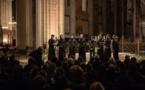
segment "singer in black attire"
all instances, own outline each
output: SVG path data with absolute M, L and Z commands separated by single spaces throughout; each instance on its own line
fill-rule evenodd
M 53 61 L 51 60 L 56 57 L 55 54 L 55 47 L 54 49 L 55 44 L 54 35 L 51 35 L 51 37 L 48 42 L 50 43 L 48 43 L 49 45 L 49 51 L 48 56 L 48 60 L 49 60 Z
M 115 60 L 119 60 L 119 54 L 118 56 L 119 50 L 119 43 L 118 36 L 116 35 L 114 35 L 112 44 L 113 52 L 113 56 Z
M 79 39 L 78 42 L 80 44 L 79 49 L 79 57 L 83 59 L 85 62 L 86 58 L 86 41 L 83 36 L 83 34 L 81 34 Z
M 98 49 L 97 53 L 100 57 L 101 60 L 105 59 L 104 58 L 104 52 L 103 48 L 104 40 L 102 36 L 102 34 L 99 34 L 97 43 Z
M 75 40 L 73 35 L 71 35 L 71 37 L 68 42 L 70 44 L 69 51 L 69 57 L 73 55 L 74 57 L 75 55 L 75 46 L 77 43 L 76 38 Z
M 108 61 L 111 56 L 111 46 L 110 48 L 111 42 L 110 35 L 108 34 L 107 33 L 105 43 L 104 44 L 105 48 L 105 52 L 104 55 L 105 53 L 105 57 Z
M 67 43 L 66 42 L 65 39 L 63 35 L 60 35 L 60 39 L 59 39 L 57 47 L 58 45 L 59 47 L 59 59 L 62 60 L 64 59 L 65 55 L 65 49 L 66 47 L 63 45 Z
M 94 36 L 92 36 L 90 41 L 91 45 L 90 47 L 89 45 L 90 51 L 90 58 L 95 55 L 95 46 L 94 45 L 96 44 Z

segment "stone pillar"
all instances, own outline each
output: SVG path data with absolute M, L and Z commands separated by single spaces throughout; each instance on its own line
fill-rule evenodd
M 111 0 L 106 0 L 105 4 L 106 8 L 106 20 L 105 18 L 106 22 L 106 25 L 105 32 L 109 34 L 112 34 L 112 26 L 111 28 L 112 25 L 111 20 L 112 22 L 113 18 L 111 14 L 112 14 L 111 11 Z
M 0 3 L 0 31 L 2 29 L 1 26 L 1 0 Z
M 42 46 L 42 27 L 41 29 L 42 25 L 42 18 L 41 20 L 42 16 L 41 13 L 42 15 L 41 4 L 41 0 L 36 0 L 36 42 L 35 40 L 36 44 L 36 48 L 39 48 L 37 47 Z
M 47 39 L 47 31 L 46 27 L 47 25 L 45 23 L 47 18 L 46 13 L 47 13 L 46 8 L 47 10 L 46 6 L 47 4 L 47 0 L 42 0 L 42 25 L 43 35 L 42 40 L 43 38 L 43 44 L 46 44 L 48 40 Z
M 122 14 L 123 16 L 122 11 L 122 0 L 117 0 L 117 33 L 116 33 L 120 39 L 122 35 L 122 26 L 123 22 L 122 24 L 123 21 Z
M 124 7 L 123 5 L 124 9 L 124 32 L 123 34 L 127 40 L 128 39 L 127 36 L 128 38 L 127 33 L 127 23 L 128 25 L 127 20 L 127 11 L 128 13 L 127 4 L 127 0 L 124 0 Z
M 9 24 L 9 22 L 12 22 L 12 0 L 0 0 L 0 7 L 1 11 L 0 9 L 1 16 L 0 14 L 1 22 L 2 27 L 4 27 L 10 30 L 12 29 L 12 25 Z
M 76 0 L 76 34 L 78 35 L 82 33 L 82 0 Z
M 137 7 L 136 9 L 136 0 L 133 0 L 133 9 L 134 7 L 133 16 L 133 37 L 132 35 L 133 38 L 131 39 L 135 40 L 137 34 L 136 25 L 137 24 L 136 21 L 136 13 L 137 15 L 136 11 Z
M 93 34 L 93 0 L 88 0 L 88 7 L 89 19 L 89 35 L 92 36 Z
M 75 13 L 76 7 L 76 1 L 74 0 L 70 0 L 71 5 L 70 3 L 70 10 L 71 8 L 70 13 L 70 22 L 71 20 L 70 27 L 70 34 L 76 34 L 76 31 L 75 33 L 76 29 L 75 26 L 76 22 L 75 24 L 76 20 L 76 11 Z
M 25 46 L 33 47 L 33 43 L 34 39 L 35 38 L 33 33 L 34 33 L 33 29 L 32 18 L 32 0 L 17 0 L 16 2 L 17 6 L 16 10 L 17 12 L 17 16 L 16 14 L 17 18 L 17 26 L 16 37 L 17 35 L 16 41 L 17 47 L 20 49 L 24 49 L 27 47 Z
M 102 19 L 103 21 L 103 28 L 104 26 L 102 33 L 103 31 L 104 36 L 107 32 L 106 29 L 107 31 L 107 22 L 106 24 L 107 20 L 107 4 L 106 6 L 107 0 L 104 0 L 103 4 L 104 10 L 103 9 L 104 13 L 103 12 L 104 16 L 103 15 L 104 19 Z
M 125 24 L 124 17 L 124 13 L 125 13 L 124 9 L 125 5 L 124 4 L 124 0 L 122 0 L 122 15 L 121 13 L 122 17 L 122 34 L 120 37 L 120 39 L 122 35 L 125 35 L 124 34 L 124 28 L 125 30 L 124 25 Z
M 34 38 L 33 32 L 34 34 L 33 28 L 32 21 L 33 23 L 32 18 L 32 0 L 26 0 L 26 15 L 27 13 L 26 18 L 26 32 L 27 38 L 26 36 L 27 41 L 26 39 L 27 43 L 27 44 L 29 47 L 33 47 L 33 43 L 35 36 Z
M 59 33 L 64 34 L 64 9 L 65 5 L 64 2 L 65 4 L 64 0 L 58 0 L 59 2 L 59 8 L 58 6 L 59 10 L 58 8 L 59 12 L 58 14 L 59 16 L 58 20 L 59 18 L 59 29 L 58 27 L 59 31 L 58 29 L 58 34 L 61 34 Z
M 26 0 L 17 0 L 16 4 L 17 2 L 17 11 L 16 9 L 17 13 L 17 48 L 21 49 L 25 49 L 25 48 L 27 44 L 27 39 L 26 28 L 27 30 L 26 25 L 26 15 L 27 17 L 26 10 L 26 6 L 27 8 L 26 4 Z
M 135 0 L 136 1 L 136 5 L 135 9 L 136 7 L 135 13 L 136 11 L 135 15 L 136 13 L 136 19 L 135 17 L 136 21 L 135 24 L 136 28 L 135 31 L 136 29 L 135 34 L 135 38 L 140 39 L 141 33 L 140 27 L 141 25 L 140 26 L 141 20 L 141 11 L 140 0 Z
M 135 40 L 136 36 L 136 0 L 133 0 L 133 9 L 134 7 L 133 16 L 133 40 Z
M 50 21 L 51 23 L 50 18 L 51 18 L 50 15 L 51 8 L 50 3 L 51 5 L 50 0 L 45 0 L 45 10 L 47 11 L 44 12 L 46 19 L 44 20 L 45 22 L 44 21 L 45 24 L 43 25 L 46 25 L 45 28 L 46 26 L 45 30 L 46 28 L 47 38 L 47 42 L 51 36 L 50 34 L 51 34 L 53 33 L 50 33 L 51 31 L 51 25 Z M 54 34 L 55 34 L 54 32 L 53 35 Z M 45 14 L 45 12 L 46 12 L 46 13 Z
M 114 0 L 114 34 L 118 33 L 117 32 L 117 0 Z

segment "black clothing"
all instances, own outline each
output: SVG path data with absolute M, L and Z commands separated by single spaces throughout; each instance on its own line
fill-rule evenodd
M 51 60 L 56 57 L 55 54 L 55 49 L 54 45 L 55 41 L 53 39 L 49 39 L 49 47 L 48 60 L 49 60 L 53 61 Z
M 83 38 L 82 38 L 78 40 L 79 45 L 80 43 L 79 50 L 79 57 L 80 57 L 84 60 L 86 60 L 86 40 Z
M 35 64 L 40 67 L 42 66 L 44 62 L 43 63 L 42 56 L 42 52 L 39 51 L 39 50 L 35 50 L 28 55 L 32 57 L 35 59 Z
M 65 45 L 66 43 L 64 39 L 60 39 L 58 42 L 59 50 L 59 59 L 62 60 L 64 59 L 65 55 L 65 47 L 66 49 Z
M 103 38 L 100 38 L 97 42 L 98 48 L 99 48 L 97 52 L 100 57 L 101 61 L 104 57 L 104 53 L 103 46 L 104 42 Z
M 95 44 L 96 44 L 95 40 L 91 40 L 90 43 L 92 44 L 88 47 L 90 47 L 90 58 L 95 55 Z
M 69 56 L 73 55 L 74 57 L 75 55 L 75 47 L 77 43 L 76 39 L 71 39 L 73 38 L 69 39 L 68 43 L 70 44 L 69 51 Z
M 113 52 L 113 56 L 115 60 L 119 60 L 119 54 L 118 56 L 119 50 L 119 43 L 120 42 L 116 41 L 113 40 L 112 44 Z
M 108 37 L 105 41 L 104 46 L 105 44 L 105 50 L 104 55 L 105 53 L 105 58 L 108 59 L 111 57 L 111 51 L 110 44 L 111 46 L 111 41 Z

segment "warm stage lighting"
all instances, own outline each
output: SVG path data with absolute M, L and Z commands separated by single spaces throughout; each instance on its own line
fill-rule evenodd
M 8 27 L 7 26 L 3 26 L 2 29 L 8 29 Z
M 3 43 L 7 43 L 8 41 L 5 37 L 3 40 Z

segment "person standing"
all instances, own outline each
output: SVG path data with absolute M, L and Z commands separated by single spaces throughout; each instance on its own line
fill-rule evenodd
M 61 34 L 60 37 L 59 42 L 58 40 L 58 45 L 56 46 L 59 46 L 59 59 L 63 61 L 63 60 L 65 56 L 65 49 L 66 47 L 65 46 L 66 42 L 64 37 L 65 36 Z
M 106 39 L 104 43 L 104 55 L 107 60 L 111 57 L 111 43 L 110 34 L 107 34 L 106 37 Z
M 70 44 L 69 51 L 69 57 L 73 55 L 74 57 L 75 55 L 75 46 L 77 43 L 76 39 L 74 39 L 74 35 L 71 35 L 71 37 L 68 42 Z
M 119 60 L 119 54 L 118 56 L 119 50 L 119 42 L 118 37 L 119 36 L 115 35 L 113 37 L 112 47 L 113 51 L 113 56 L 115 60 Z
M 104 40 L 101 33 L 100 35 L 99 33 L 97 44 L 98 48 L 98 51 L 97 52 L 100 57 L 100 59 L 104 59 L 104 53 L 103 48 Z
M 79 57 L 83 59 L 84 62 L 86 59 L 86 41 L 83 35 L 84 34 L 80 34 L 80 38 L 79 38 L 78 42 L 80 46 L 79 47 Z
M 95 55 L 95 44 L 96 44 L 94 36 L 92 36 L 90 42 L 90 47 L 89 45 L 90 51 L 90 58 Z
M 48 42 L 49 46 L 49 50 L 48 53 L 49 51 L 48 56 L 48 60 L 49 60 L 53 61 L 51 60 L 56 57 L 55 54 L 55 47 L 56 43 L 55 45 L 54 35 L 52 33 L 51 37 Z

